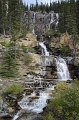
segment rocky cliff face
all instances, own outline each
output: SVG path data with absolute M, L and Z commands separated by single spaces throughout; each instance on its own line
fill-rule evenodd
M 57 14 L 52 11 L 48 13 L 46 12 L 41 13 L 43 12 L 37 12 L 29 11 L 25 13 L 25 17 L 26 23 L 28 27 L 28 29 L 29 29 L 34 33 L 37 35 L 42 35 L 46 32 L 45 31 L 50 29 L 50 25 L 51 26 L 55 29 L 56 26 L 58 22 L 58 14 Z

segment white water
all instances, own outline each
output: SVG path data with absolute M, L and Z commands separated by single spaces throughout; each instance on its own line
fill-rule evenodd
M 49 98 L 49 94 L 44 91 L 45 92 L 41 91 L 39 96 L 38 97 L 40 98 L 35 99 L 31 102 L 30 103 L 30 98 L 35 97 L 36 97 L 35 92 L 28 96 L 26 96 L 18 103 L 22 109 L 27 110 L 31 110 L 32 112 L 39 113 L 43 111 L 43 109 L 47 104 L 47 99 Z
M 44 107 L 47 105 L 47 99 L 49 99 L 51 94 L 52 90 L 54 90 L 54 86 L 50 86 L 50 88 L 46 88 L 44 91 L 40 90 L 39 91 L 39 96 L 37 96 L 35 91 L 30 95 L 24 96 L 22 100 L 19 102 L 18 103 L 21 108 L 25 110 L 29 110 L 33 112 L 38 113 L 42 112 Z M 70 76 L 66 63 L 64 59 L 60 57 L 56 58 L 55 57 L 57 67 L 57 71 L 58 79 L 60 79 L 62 81 L 70 80 L 71 79 Z M 39 45 L 41 46 L 42 50 L 42 55 L 49 56 L 49 52 L 48 52 L 46 47 L 43 42 L 40 42 Z M 13 120 L 15 120 L 21 115 L 21 111 L 20 111 L 14 116 Z M 40 85 L 42 88 L 41 79 L 38 79 L 40 80 Z
M 42 51 L 42 55 L 49 56 L 49 52 L 48 52 L 46 47 L 44 43 L 45 42 L 39 42 L 40 47 L 41 45 Z
M 59 57 L 57 58 L 55 58 L 57 67 L 57 74 L 58 78 L 60 81 L 64 81 L 71 80 L 70 74 L 65 60 L 63 58 Z

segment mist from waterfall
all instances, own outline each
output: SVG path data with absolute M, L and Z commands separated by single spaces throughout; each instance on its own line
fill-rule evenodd
M 41 45 L 42 51 L 42 55 L 49 56 L 49 52 L 48 52 L 46 47 L 44 43 L 45 42 L 39 42 L 40 47 Z
M 58 78 L 60 81 L 64 81 L 71 80 L 70 74 L 65 60 L 63 58 L 59 57 L 57 57 L 56 59 L 55 57 L 57 69 L 57 74 Z

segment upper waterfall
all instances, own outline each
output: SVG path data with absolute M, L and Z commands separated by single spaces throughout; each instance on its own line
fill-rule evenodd
M 59 57 L 57 58 L 55 58 L 57 67 L 57 75 L 59 80 L 60 78 L 60 82 L 61 81 L 71 80 L 70 74 L 65 60 L 63 58 Z
M 48 52 L 46 47 L 44 43 L 45 42 L 39 42 L 40 47 L 41 45 L 42 51 L 42 55 L 49 56 L 49 52 Z

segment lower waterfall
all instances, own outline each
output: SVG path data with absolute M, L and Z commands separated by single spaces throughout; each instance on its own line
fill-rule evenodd
M 64 81 L 71 80 L 70 74 L 65 60 L 63 58 L 59 57 L 57 57 L 56 59 L 55 57 L 57 69 L 57 74 L 58 78 L 60 81 Z

